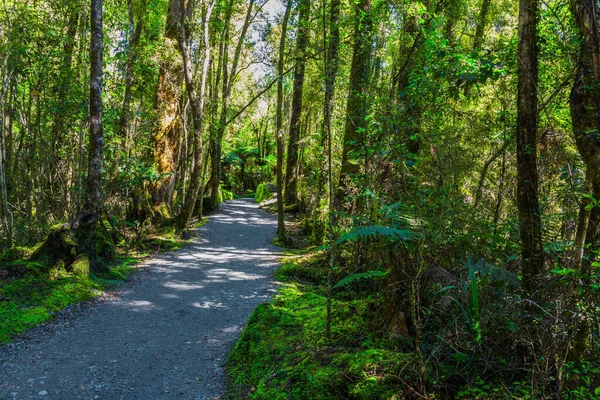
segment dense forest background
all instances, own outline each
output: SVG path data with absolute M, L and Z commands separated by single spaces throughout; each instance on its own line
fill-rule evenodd
M 336 281 L 380 297 L 370 312 L 381 317 L 380 326 L 364 328 L 392 335 L 397 345 L 416 354 L 408 392 L 416 398 L 427 392 L 456 393 L 461 386 L 492 370 L 499 381 L 527 386 L 531 397 L 598 396 L 598 253 L 600 229 L 600 38 L 598 2 L 590 0 L 422 0 L 230 0 L 4 0 L 0 8 L 0 247 L 68 269 L 82 252 L 92 258 L 92 271 L 113 255 L 112 248 L 162 226 L 175 226 L 180 233 L 227 198 L 259 191 L 267 198 L 276 187 L 280 243 L 291 243 L 283 220 L 293 213 L 303 236 L 319 248 L 326 275 L 327 316 L 323 336 L 332 336 L 331 303 Z

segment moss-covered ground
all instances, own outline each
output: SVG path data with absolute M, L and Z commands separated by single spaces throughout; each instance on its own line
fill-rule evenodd
M 409 363 L 414 355 L 402 351 L 400 343 L 372 327 L 377 316 L 373 311 L 381 301 L 372 291 L 360 291 L 355 288 L 333 292 L 331 338 L 325 338 L 326 312 L 326 284 L 327 268 L 323 255 L 317 251 L 300 254 L 296 253 L 285 258 L 275 277 L 281 284 L 278 295 L 272 302 L 259 306 L 251 316 L 227 362 L 227 393 L 231 398 L 245 399 L 404 399 L 405 389 L 401 379 L 408 373 L 404 367 Z

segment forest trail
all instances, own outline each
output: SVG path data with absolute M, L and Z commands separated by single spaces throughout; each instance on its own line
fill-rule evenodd
M 135 283 L 123 289 L 118 296 L 87 308 L 71 317 L 36 328 L 14 343 L 0 347 L 0 399 L 211 399 L 223 394 L 224 381 L 223 364 L 251 312 L 260 303 L 268 300 L 274 291 L 271 274 L 278 262 L 278 248 L 270 243 L 276 232 L 276 218 L 260 209 L 249 198 L 226 202 L 200 231 L 202 237 L 180 250 L 149 262 L 147 271 L 134 279 Z

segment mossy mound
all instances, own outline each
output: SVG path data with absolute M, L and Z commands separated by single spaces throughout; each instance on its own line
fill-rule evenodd
M 67 224 L 59 225 L 52 227 L 46 239 L 28 260 L 41 263 L 43 272 L 49 275 L 55 275 L 62 271 L 69 273 L 74 272 L 74 267 L 80 271 L 92 271 L 96 273 L 104 273 L 108 270 L 105 263 L 113 258 L 115 253 L 115 246 L 112 237 L 104 225 L 100 222 L 82 226 L 77 229 L 73 229 Z

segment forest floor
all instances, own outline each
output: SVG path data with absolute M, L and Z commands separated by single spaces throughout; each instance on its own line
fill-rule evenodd
M 214 399 L 224 392 L 223 364 L 250 315 L 258 304 L 267 300 L 276 292 L 271 275 L 278 263 L 279 249 L 270 243 L 276 232 L 276 218 L 259 209 L 252 199 L 240 199 L 226 202 L 200 231 L 201 237 L 182 249 L 148 262 L 143 272 L 134 274 L 130 280 L 105 297 L 90 303 L 71 308 L 52 321 L 30 330 L 10 344 L 0 346 L 0 399 L 195 399 Z

